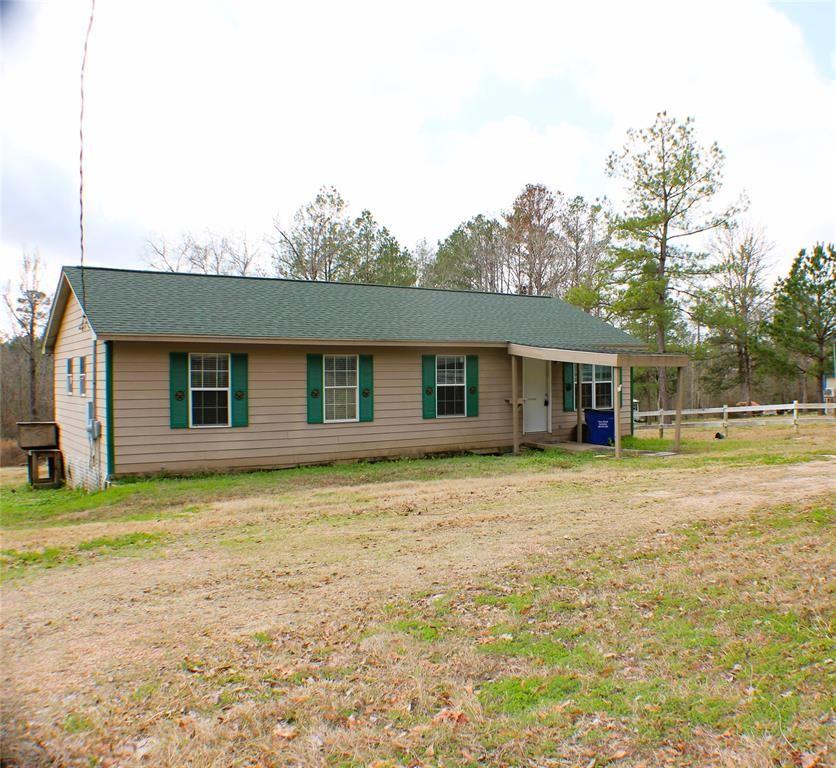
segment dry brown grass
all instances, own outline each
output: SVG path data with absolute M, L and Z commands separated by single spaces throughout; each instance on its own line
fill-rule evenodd
M 659 764 L 766 765 L 790 752 L 773 733 L 694 726 L 684 737 L 642 741 L 623 718 L 574 711 L 559 698 L 523 716 L 485 708 L 487 683 L 550 673 L 536 657 L 483 653 L 483 644 L 502 623 L 542 631 L 563 620 L 545 607 L 557 600 L 586 602 L 601 656 L 625 629 L 601 607 L 616 606 L 627 616 L 626 590 L 661 579 L 690 588 L 739 578 L 747 591 L 755 570 L 764 584 L 752 593 L 791 607 L 822 611 L 830 608 L 819 576 L 834 564 L 821 529 L 795 531 L 793 543 L 739 549 L 735 528 L 758 512 L 788 501 L 805 508 L 833 492 L 833 460 L 775 466 L 695 464 L 681 460 L 588 463 L 571 470 L 508 473 L 493 477 L 386 482 L 295 490 L 201 503 L 185 516 L 137 520 L 98 520 L 51 528 L 17 528 L 3 533 L 4 549 L 75 548 L 98 537 L 150 531 L 165 536 L 160 546 L 88 557 L 11 581 L 3 587 L 4 753 L 26 765 L 138 765 L 344 765 L 531 765 L 601 765 L 625 751 L 618 765 Z M 526 612 L 517 611 L 516 595 L 525 595 L 557 566 L 581 582 L 538 590 Z M 690 549 L 680 542 L 684 524 L 718 532 L 716 548 Z M 586 584 L 604 557 L 624 559 L 645 547 L 657 556 L 640 559 Z M 628 624 L 642 654 L 648 641 L 639 624 Z M 800 439 L 818 447 L 833 434 L 824 430 Z M 792 587 L 778 583 L 792 562 L 798 583 Z M 657 554 L 673 546 L 683 557 L 666 561 Z M 476 601 L 480 595 L 508 597 L 506 602 Z

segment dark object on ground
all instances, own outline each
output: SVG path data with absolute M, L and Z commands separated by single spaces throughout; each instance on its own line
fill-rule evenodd
M 725 439 L 725 435 L 724 434 L 720 432 L 716 432 L 714 436 L 714 439 L 720 440 Z

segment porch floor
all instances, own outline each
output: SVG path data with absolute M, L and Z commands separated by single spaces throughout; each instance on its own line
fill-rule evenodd
M 579 443 L 558 438 L 550 433 L 526 433 L 521 441 L 521 445 L 541 450 L 555 447 L 572 452 L 586 452 L 593 451 L 601 455 L 614 455 L 614 446 L 607 446 L 588 443 Z M 636 449 L 622 448 L 623 454 L 637 456 L 675 456 L 675 452 L 665 451 L 649 451 Z

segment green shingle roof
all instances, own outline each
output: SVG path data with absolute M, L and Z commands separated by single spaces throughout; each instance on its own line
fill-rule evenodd
M 224 337 L 362 340 L 501 342 L 570 349 L 620 348 L 642 346 L 636 338 L 556 298 L 263 278 L 249 278 L 85 267 L 83 289 L 80 267 L 63 268 L 76 296 L 83 301 L 89 322 L 99 336 L 123 334 Z

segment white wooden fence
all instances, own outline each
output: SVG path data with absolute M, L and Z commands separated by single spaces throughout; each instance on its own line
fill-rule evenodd
M 682 409 L 682 428 L 702 427 L 720 427 L 727 436 L 730 422 L 737 426 L 759 426 L 773 424 L 791 424 L 798 433 L 800 423 L 827 422 L 836 424 L 836 402 L 822 403 L 801 403 L 795 401 L 787 404 L 739 406 L 726 406 L 697 409 Z M 638 427 L 673 428 L 673 423 L 663 421 L 668 417 L 675 418 L 676 410 L 657 410 L 653 411 L 633 411 L 634 425 Z M 692 420 L 688 417 L 712 415 L 716 418 Z M 804 411 L 814 411 L 818 413 L 805 414 Z

